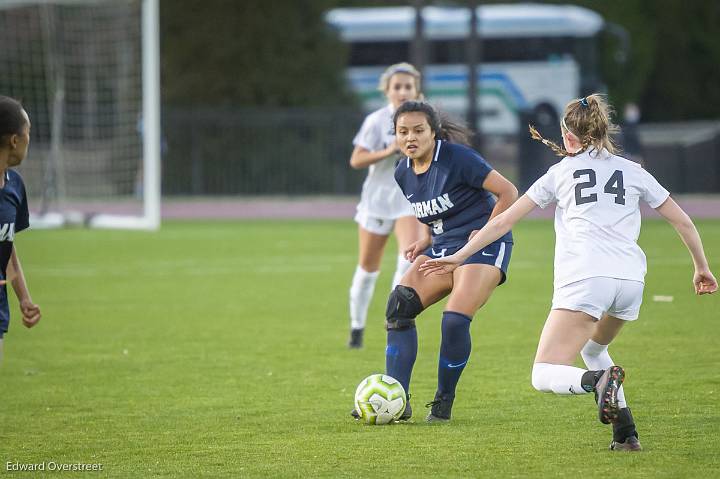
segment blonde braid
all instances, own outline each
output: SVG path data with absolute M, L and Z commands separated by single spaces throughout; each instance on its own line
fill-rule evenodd
M 533 125 L 528 125 L 531 137 L 533 139 L 541 142 L 555 152 L 556 155 L 562 157 L 571 156 L 575 156 L 584 151 L 585 147 L 580 151 L 573 153 L 568 152 L 563 148 L 559 146 L 555 143 L 549 140 L 544 138 L 537 130 Z

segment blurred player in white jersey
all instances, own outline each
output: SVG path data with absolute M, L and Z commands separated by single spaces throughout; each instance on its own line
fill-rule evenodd
M 380 78 L 379 89 L 388 97 L 388 105 L 368 115 L 353 141 L 354 149 L 349 163 L 354 169 L 368 168 L 368 174 L 363 186 L 355 220 L 358 224 L 359 258 L 350 289 L 350 308 L 351 329 L 349 348 L 361 348 L 368 310 L 373 294 L 385 246 L 390 235 L 394 230 L 398 245 L 397 265 L 392 284 L 393 289 L 410 265 L 402 252 L 423 236 L 423 226 L 417 221 L 410 203 L 405 197 L 393 178 L 395 166 L 400 157 L 395 140 L 393 117 L 395 110 L 406 101 L 420 98 L 420 73 L 409 63 L 400 63 L 388 67 Z
M 675 228 L 690 252 L 694 266 L 693 284 L 697 295 L 717 292 L 717 282 L 709 268 L 700 237 L 692 221 L 654 177 L 635 163 L 616 155 L 610 136 L 616 129 L 610 119 L 611 109 L 600 95 L 595 94 L 570 102 L 566 107 L 561 124 L 564 149 L 545 139 L 531 126 L 532 136 L 554 150 L 564 159 L 553 166 L 510 208 L 490 221 L 466 246 L 452 256 L 427 261 L 421 268 L 426 274 L 451 272 L 468 257 L 500 237 L 537 206 L 543 208 L 556 202 L 555 219 L 556 243 L 552 307 L 541 335 L 532 372 L 532 383 L 536 390 L 564 395 L 595 393 L 600 421 L 613 424 L 613 439 L 610 449 L 621 451 L 640 451 L 641 447 L 634 421 L 626 402 L 622 385 L 625 371 L 614 364 L 608 353 L 608 346 L 625 323 L 637 319 L 642 299 L 646 269 L 646 256 L 637 244 L 641 220 L 639 205 L 641 199 L 655 209 Z M 583 357 L 588 370 L 572 367 L 578 354 Z

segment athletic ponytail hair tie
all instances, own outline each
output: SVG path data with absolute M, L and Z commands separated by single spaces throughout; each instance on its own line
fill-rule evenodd
M 583 97 L 580 101 L 580 105 L 584 108 L 590 107 L 589 106 L 588 101 L 587 102 L 587 97 Z

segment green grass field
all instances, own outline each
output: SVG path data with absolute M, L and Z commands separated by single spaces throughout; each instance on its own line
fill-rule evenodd
M 551 298 L 553 235 L 550 221 L 530 221 L 519 226 L 508 281 L 473 320 L 473 353 L 458 389 L 452 424 L 425 425 L 423 404 L 432 399 L 435 388 L 441 304 L 428 309 L 418 320 L 420 346 L 412 387 L 415 417 L 412 423 L 379 427 L 365 426 L 349 419 L 355 387 L 364 376 L 384 370 L 384 308 L 394 265 L 394 254 L 387 254 L 371 309 L 364 350 L 347 350 L 347 291 L 356 260 L 356 230 L 352 221 L 169 222 L 157 233 L 69 230 L 25 232 L 15 239 L 34 298 L 42 307 L 44 318 L 34 330 L 26 330 L 19 321 L 15 301 L 11 305 L 13 317 L 0 372 L 0 471 L 6 472 L 7 463 L 101 463 L 106 477 L 376 477 L 397 474 L 401 477 L 717 477 L 720 466 L 720 357 L 718 349 L 720 295 L 697 297 L 691 291 L 692 267 L 686 250 L 669 225 L 651 220 L 644 224 L 641 242 L 650 262 L 641 320 L 627 327 L 610 352 L 627 370 L 626 394 L 637 421 L 645 453 L 615 454 L 607 451 L 612 429 L 597 422 L 592 396 L 560 397 L 536 392 L 530 385 L 531 362 Z M 720 222 L 701 221 L 697 223 L 716 274 L 720 268 Z M 674 295 L 672 303 L 652 302 L 652 295 Z M 44 472 L 47 477 L 77 476 L 78 472 Z M 36 472 L 17 476 L 43 476 Z

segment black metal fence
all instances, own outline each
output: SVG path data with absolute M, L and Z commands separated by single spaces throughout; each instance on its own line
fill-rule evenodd
M 716 122 L 692 122 L 642 125 L 638 132 L 643 147 L 641 163 L 669 190 L 676 193 L 697 193 L 720 192 L 720 121 Z
M 357 111 L 337 109 L 284 109 L 280 110 L 260 109 L 165 109 L 163 116 L 164 151 L 163 160 L 163 195 L 271 195 L 354 194 L 358 192 L 365 173 L 353 170 L 349 166 L 353 138 L 363 119 L 363 114 Z
M 720 122 L 697 121 L 678 123 L 648 124 L 636 125 L 639 147 L 636 151 L 621 151 L 620 155 L 640 163 L 664 186 L 673 193 L 720 193 Z M 553 164 L 558 161 L 558 157 L 542 144 L 529 138 L 526 127 L 527 123 L 536 124 L 543 135 L 561 144 L 559 128 L 555 125 L 546 125 L 530 113 L 521 115 L 521 124 L 526 128 L 518 135 L 518 160 L 519 171 L 518 186 L 523 192 Z M 619 146 L 623 148 L 623 134 L 618 139 Z
M 362 122 L 363 114 L 359 111 L 343 109 L 188 109 L 166 108 L 163 113 L 164 152 L 163 159 L 163 195 L 357 195 L 367 172 L 352 170 L 348 163 L 352 149 L 352 140 Z M 664 185 L 673 193 L 720 192 L 720 122 L 687 122 L 674 124 L 646 124 L 637 127 L 642 150 L 633 154 L 633 159 L 640 162 Z M 559 159 L 547 147 L 529 138 L 526 125 L 531 122 L 548 138 L 561 142 L 558 121 L 536 117 L 528 113 L 520 116 L 520 129 L 517 138 L 505 138 L 500 141 L 483 141 L 483 154 L 523 191 Z M 491 147 L 499 143 L 505 146 L 501 148 Z

